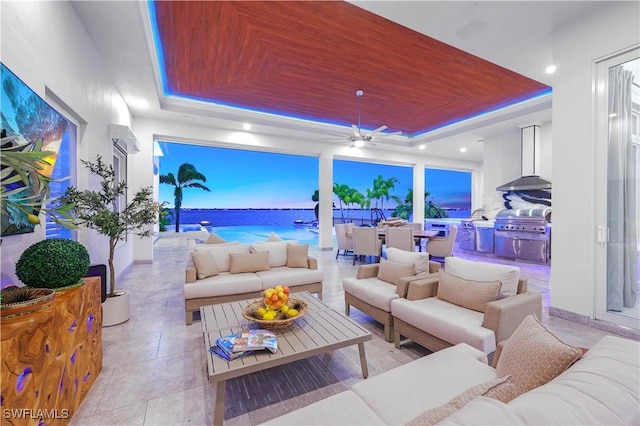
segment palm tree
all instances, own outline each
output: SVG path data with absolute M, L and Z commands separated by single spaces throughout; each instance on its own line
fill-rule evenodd
M 413 189 L 409 188 L 404 200 L 397 196 L 391 196 L 398 204 L 392 214 L 393 216 L 408 220 L 413 211 Z M 430 193 L 426 190 L 424 194 L 425 206 L 425 218 L 448 218 L 448 213 L 444 209 L 430 200 L 428 200 Z
M 180 215 L 180 211 L 183 199 L 183 188 L 198 188 L 210 192 L 211 190 L 207 187 L 196 181 L 206 182 L 206 178 L 202 173 L 198 172 L 194 166 L 188 163 L 184 163 L 179 166 L 177 178 L 171 172 L 166 175 L 162 175 L 158 178 L 161 184 L 168 184 L 174 186 L 175 214 L 175 231 L 179 233 Z

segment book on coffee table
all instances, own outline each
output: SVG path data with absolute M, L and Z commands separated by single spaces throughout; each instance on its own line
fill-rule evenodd
M 251 330 L 236 334 L 232 347 L 232 353 L 260 350 L 267 350 L 273 353 L 277 353 L 277 337 L 273 331 L 262 329 L 253 329 Z

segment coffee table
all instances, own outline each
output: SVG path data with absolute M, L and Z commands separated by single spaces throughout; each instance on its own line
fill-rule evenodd
M 239 302 L 230 302 L 201 308 L 201 312 L 204 332 L 204 342 L 207 355 L 208 381 L 216 383 L 216 398 L 214 412 L 214 425 L 218 426 L 223 424 L 227 380 L 310 357 L 352 345 L 358 344 L 362 375 L 365 379 L 368 374 L 364 343 L 372 339 L 371 334 L 342 313 L 338 312 L 309 294 L 295 293 L 290 297 L 302 299 L 309 297 L 320 303 L 308 304 L 308 314 L 296 319 L 289 327 L 274 331 L 278 338 L 278 351 L 274 355 L 267 351 L 257 351 L 240 359 L 228 362 L 209 352 L 209 348 L 214 345 L 217 338 L 252 328 L 259 328 L 255 324 L 244 319 L 241 313 L 245 306 L 255 301 L 255 299 Z M 231 325 L 235 317 L 240 324 Z M 216 327 L 218 319 L 223 327 Z

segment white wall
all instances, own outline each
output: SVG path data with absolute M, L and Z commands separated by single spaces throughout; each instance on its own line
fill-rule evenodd
M 1 30 L 2 56 L 0 60 L 32 89 L 44 99 L 47 93 L 51 93 L 69 107 L 71 113 L 81 121 L 79 132 L 78 156 L 83 159 L 94 159 L 98 154 L 111 162 L 112 146 L 108 136 L 108 124 L 113 123 L 130 125 L 130 116 L 124 101 L 115 88 L 105 70 L 102 61 L 70 3 L 64 2 L 24 2 L 2 2 Z M 15 282 L 15 263 L 25 248 L 44 238 L 44 228 L 39 226 L 34 233 L 2 238 L 1 252 L 2 283 Z M 108 255 L 107 239 L 92 231 L 81 230 L 78 239 L 88 248 L 92 263 L 106 263 Z M 116 274 L 120 273 L 131 263 L 133 246 L 130 239 L 128 243 L 120 245 L 116 254 Z M 77 187 L 84 188 L 90 183 L 88 172 L 78 164 Z
M 577 17 L 570 23 L 557 30 L 554 36 L 554 62 L 558 69 L 553 82 L 553 226 L 551 288 L 551 307 L 593 318 L 596 283 L 594 273 L 596 236 L 594 184 L 595 144 L 605 143 L 594 139 L 594 107 L 593 66 L 597 59 L 640 42 L 640 2 L 612 2 Z

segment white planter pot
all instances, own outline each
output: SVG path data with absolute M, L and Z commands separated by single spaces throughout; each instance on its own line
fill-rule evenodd
M 107 297 L 106 301 L 102 303 L 102 326 L 105 327 L 121 324 L 129 319 L 130 306 L 129 297 L 129 291 L 121 291 L 114 297 Z

